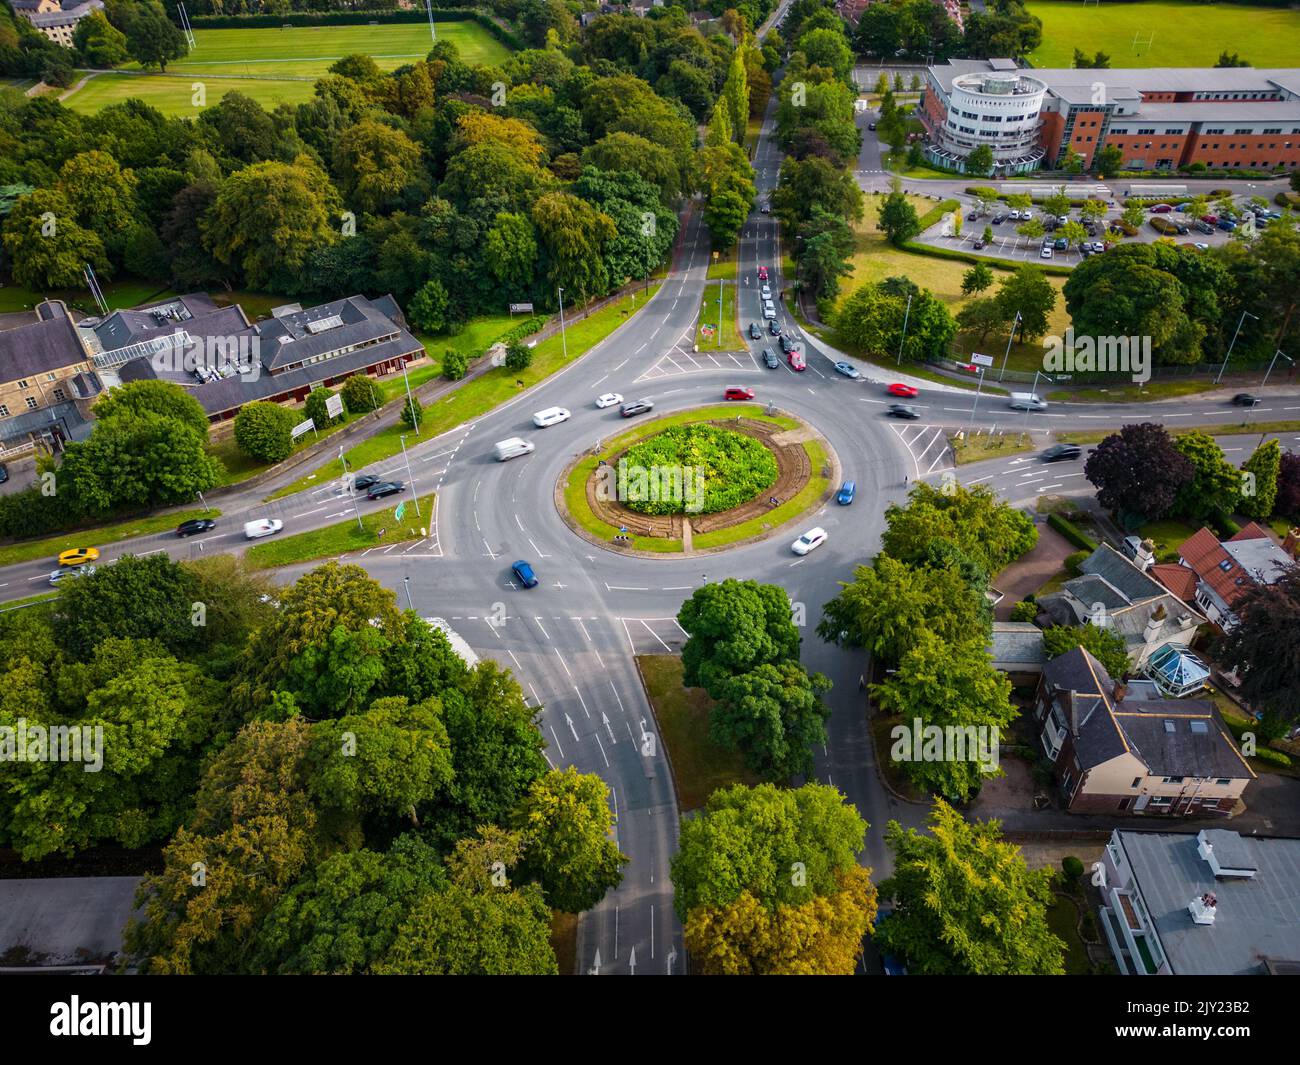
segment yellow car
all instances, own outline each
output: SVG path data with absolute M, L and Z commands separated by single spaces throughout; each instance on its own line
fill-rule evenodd
M 99 558 L 100 553 L 98 549 L 93 547 L 84 547 L 63 551 L 58 556 L 58 562 L 60 566 L 72 566 L 95 561 Z

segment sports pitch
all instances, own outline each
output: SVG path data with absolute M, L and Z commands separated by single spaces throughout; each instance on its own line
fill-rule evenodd
M 1043 22 L 1043 44 L 1028 57 L 1039 68 L 1070 68 L 1075 47 L 1091 55 L 1100 49 L 1111 57 L 1111 67 L 1212 67 L 1222 51 L 1235 52 L 1256 67 L 1300 67 L 1300 9 L 1172 2 L 1116 2 L 1084 3 L 1078 0 L 1030 0 L 1026 8 Z
M 249 29 L 196 29 L 196 47 L 185 59 L 169 65 L 166 76 L 123 73 L 99 74 L 63 100 L 67 107 L 86 114 L 134 96 L 142 99 L 169 115 L 193 114 L 202 108 L 193 103 L 194 83 L 200 81 L 205 85 L 207 107 L 217 103 L 227 91 L 241 91 L 271 109 L 280 102 L 296 103 L 311 98 L 313 84 L 336 60 L 353 53 L 369 54 L 381 69 L 391 70 L 424 57 L 432 45 L 428 23 Z M 455 42 L 464 61 L 475 64 L 496 64 L 507 58 L 510 50 L 475 22 L 435 23 L 437 39 Z

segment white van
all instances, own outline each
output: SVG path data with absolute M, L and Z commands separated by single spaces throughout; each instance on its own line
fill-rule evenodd
M 535 444 L 516 437 L 497 442 L 494 446 L 494 453 L 497 461 L 505 461 L 513 458 L 532 453 L 535 449 Z
M 1010 396 L 1009 406 L 1014 410 L 1023 411 L 1041 411 L 1047 409 L 1048 403 L 1033 393 L 1022 393 L 1012 392 Z
M 770 299 L 764 301 L 763 306 L 763 315 L 765 319 L 772 320 L 776 319 L 776 310 L 774 304 L 774 302 Z
M 557 406 L 536 412 L 533 416 L 533 423 L 540 428 L 544 428 L 568 420 L 571 416 L 571 412 L 567 409 Z
M 276 519 L 260 519 L 245 523 L 243 528 L 246 538 L 251 540 L 268 536 L 280 531 L 283 527 L 283 521 Z

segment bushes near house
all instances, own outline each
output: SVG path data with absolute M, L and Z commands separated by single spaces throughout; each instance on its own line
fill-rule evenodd
M 1033 622 L 1037 616 L 1039 609 L 1038 604 L 1033 600 L 1028 598 L 1013 605 L 1010 620 L 1014 622 Z
M 291 430 L 300 421 L 296 413 L 271 402 L 259 401 L 244 406 L 234 419 L 234 438 L 240 450 L 250 457 L 266 463 L 280 462 L 290 454 L 293 448 Z
M 1068 572 L 1076 576 L 1080 574 L 1082 564 L 1090 557 L 1091 552 L 1084 550 L 1080 550 L 1069 555 L 1064 561 L 1064 565 Z
M 382 392 L 377 383 L 365 374 L 355 374 L 347 379 L 342 388 L 342 396 L 346 409 L 352 414 L 363 413 L 377 409 L 383 402 Z
M 1095 541 L 1070 521 L 1055 513 L 1048 516 L 1048 525 L 1059 533 L 1073 545 L 1090 553 L 1096 550 L 1098 545 Z

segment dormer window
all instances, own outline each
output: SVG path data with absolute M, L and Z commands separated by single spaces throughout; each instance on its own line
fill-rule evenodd
M 1219 567 L 1224 573 L 1229 572 L 1232 568 L 1232 560 L 1226 559 L 1219 563 Z

